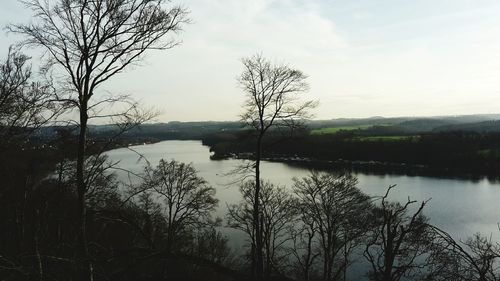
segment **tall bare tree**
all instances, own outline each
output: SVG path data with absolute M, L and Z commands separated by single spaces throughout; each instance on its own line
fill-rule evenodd
M 79 203 L 79 211 L 80 229 L 79 233 L 80 255 L 84 261 L 88 280 L 93 280 L 93 265 L 89 254 L 86 230 L 86 211 L 85 200 L 87 189 L 84 173 L 87 142 L 87 129 L 89 118 L 89 112 L 105 102 L 112 102 L 113 99 L 98 100 L 92 99 L 100 86 L 132 64 L 140 60 L 147 50 L 164 50 L 175 46 L 179 43 L 168 35 L 179 31 L 187 19 L 187 11 L 181 7 L 166 7 L 166 0 L 30 0 L 22 1 L 32 10 L 35 21 L 30 24 L 9 25 L 9 30 L 25 36 L 24 44 L 35 47 L 41 47 L 45 52 L 47 66 L 56 66 L 63 75 L 63 86 L 56 99 L 75 107 L 79 113 L 79 132 L 76 175 Z
M 256 132 L 255 162 L 253 166 L 255 171 L 255 184 L 253 208 L 253 225 L 256 240 L 253 261 L 253 274 L 260 280 L 263 276 L 263 234 L 259 220 L 261 213 L 259 200 L 261 187 L 260 165 L 263 147 L 263 139 L 266 133 L 272 128 L 278 128 L 282 127 L 293 128 L 304 119 L 310 117 L 309 110 L 317 104 L 313 101 L 301 101 L 300 96 L 307 91 L 309 87 L 306 81 L 307 76 L 300 71 L 283 64 L 274 64 L 267 60 L 262 55 L 258 54 L 242 60 L 244 70 L 239 79 L 239 83 L 246 95 L 245 111 L 241 116 L 242 120 Z

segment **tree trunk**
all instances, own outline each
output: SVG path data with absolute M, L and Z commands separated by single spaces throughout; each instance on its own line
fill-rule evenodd
M 328 262 L 326 256 L 325 257 L 323 267 L 323 281 L 329 281 L 328 278 Z
M 89 254 L 86 230 L 87 213 L 86 212 L 86 187 L 84 175 L 84 167 L 86 147 L 86 136 L 88 116 L 87 113 L 87 102 L 82 100 L 80 111 L 80 126 L 78 146 L 76 179 L 77 183 L 78 200 L 79 232 L 79 250 L 80 254 L 83 259 L 83 275 L 88 281 L 93 281 L 93 265 Z
M 387 222 L 387 235 L 386 233 L 387 238 L 384 261 L 385 269 L 383 273 L 383 281 L 392 281 L 392 269 L 394 264 L 395 256 L 394 248 L 393 243 L 394 242 L 396 238 L 395 237 L 396 233 L 393 233 L 390 228 L 391 222 L 390 224 L 390 220 L 388 224 Z
M 262 232 L 260 222 L 260 199 L 260 171 L 261 149 L 261 144 L 263 135 L 261 133 L 257 140 L 256 156 L 255 163 L 255 179 L 256 177 L 255 188 L 254 200 L 253 211 L 253 223 L 255 232 L 256 244 L 255 246 L 256 248 L 254 252 L 255 254 L 255 268 L 252 270 L 255 272 L 255 276 L 257 280 L 263 280 L 263 257 Z
M 39 240 L 41 224 L 40 221 L 40 214 L 39 210 L 36 210 L 36 218 L 34 234 L 34 244 L 36 260 L 36 265 L 38 273 L 38 279 L 39 281 L 43 281 L 43 273 L 44 275 L 43 269 L 43 265 L 41 256 L 39 248 Z
M 347 242 L 345 242 L 345 240 L 347 240 L 344 235 L 344 256 L 343 275 L 343 281 L 346 281 L 347 279 L 347 267 L 348 259 L 347 246 Z
M 312 249 L 313 233 L 308 233 L 307 253 L 306 256 L 304 272 L 304 281 L 309 281 L 310 269 L 312 266 L 313 260 L 312 253 Z
M 330 232 L 332 231 L 328 231 L 327 238 L 326 246 L 324 246 L 324 252 L 325 250 L 324 259 L 324 280 L 327 281 L 332 281 L 333 279 L 333 265 L 335 257 L 334 250 L 336 246 L 335 243 L 334 238 L 332 238 Z
M 263 236 L 265 236 L 263 240 L 263 244 L 265 244 L 265 258 L 266 256 L 264 271 L 264 276 L 267 280 L 270 277 L 272 269 L 272 265 L 273 255 L 271 243 L 271 233 L 267 233 Z M 264 222 L 264 218 L 262 215 L 261 219 L 262 223 Z M 262 225 L 261 228 L 264 232 L 264 228 Z

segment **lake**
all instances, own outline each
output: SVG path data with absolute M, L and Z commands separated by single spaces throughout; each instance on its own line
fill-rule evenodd
M 497 225 L 500 220 L 500 184 L 486 179 L 471 181 L 473 180 L 437 178 L 418 176 L 390 175 L 371 175 L 360 173 L 354 173 L 359 182 L 358 187 L 367 194 L 374 196 L 385 194 L 387 187 L 396 183 L 396 188 L 391 191 L 390 199 L 405 202 L 409 199 L 419 201 L 431 199 L 423 212 L 430 218 L 431 223 L 450 233 L 456 239 L 464 239 L 477 232 L 492 236 L 494 240 L 500 241 L 500 232 Z M 160 159 L 169 160 L 173 159 L 187 163 L 192 163 L 202 177 L 206 179 L 217 191 L 217 197 L 220 201 L 217 211 L 218 216 L 223 217 L 226 209 L 226 204 L 236 203 L 241 199 L 236 181 L 238 177 L 231 174 L 235 167 L 242 164 L 244 160 L 233 159 L 225 160 L 210 160 L 209 148 L 202 145 L 200 141 L 165 141 L 153 144 L 135 146 L 113 150 L 107 153 L 111 160 L 120 161 L 119 167 L 136 172 L 141 172 L 145 163 L 144 159 L 140 159 L 139 154 L 143 156 L 155 167 Z M 264 161 L 261 166 L 263 178 L 282 185 L 291 186 L 293 177 L 303 177 L 309 174 L 308 168 L 293 166 L 282 163 Z M 235 248 L 241 247 L 244 237 L 237 231 L 226 229 L 225 233 L 231 238 L 231 245 Z M 120 177 L 124 177 L 123 172 L 118 172 Z

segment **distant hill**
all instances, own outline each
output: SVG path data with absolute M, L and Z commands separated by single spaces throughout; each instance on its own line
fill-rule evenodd
M 311 129 L 327 128 L 329 127 L 334 128 L 358 126 L 367 127 L 371 126 L 375 127 L 380 126 L 393 127 L 391 130 L 397 130 L 409 134 L 431 132 L 447 131 L 462 130 L 478 132 L 488 132 L 499 131 L 497 121 L 500 120 L 500 114 L 491 114 L 489 115 L 472 115 L 450 116 L 415 117 L 396 117 L 386 118 L 382 117 L 358 118 L 343 118 L 328 120 L 318 120 L 310 121 L 308 124 Z
M 391 135 L 398 134 L 406 134 L 406 135 L 430 132 L 466 131 L 473 132 L 500 132 L 500 114 L 492 114 L 490 115 L 437 116 L 431 117 L 394 117 L 386 118 L 382 117 L 358 118 L 342 118 L 327 120 L 312 120 L 305 123 L 309 129 L 314 130 L 325 128 L 330 128 L 357 127 L 364 128 L 362 134 L 372 135 L 385 134 Z M 144 124 L 127 132 L 123 137 L 128 138 L 140 137 L 160 140 L 175 139 L 201 139 L 206 135 L 243 130 L 243 123 L 236 121 L 211 121 L 185 122 L 173 121 L 166 123 Z M 113 125 L 91 125 L 89 129 L 90 136 L 101 137 L 106 137 L 111 135 L 118 129 Z M 75 134 L 77 133 L 76 126 L 67 127 L 57 126 L 49 126 L 38 129 L 37 136 L 47 140 L 55 137 L 57 130 L 72 128 Z
M 455 118 L 452 119 L 446 118 L 441 119 L 437 118 L 420 118 L 418 119 L 410 120 L 402 122 L 397 125 L 405 131 L 409 133 L 416 133 L 429 132 L 434 130 L 439 127 L 448 126 L 458 124 L 462 124 L 463 121 L 459 120 Z
M 488 121 L 479 122 L 473 123 L 459 124 L 445 125 L 438 127 L 434 128 L 433 131 L 438 132 L 460 131 L 473 132 L 483 133 L 496 132 L 500 132 L 500 120 L 490 120 Z
M 306 123 L 312 129 L 322 128 L 329 127 L 338 127 L 355 126 L 372 125 L 370 126 L 383 125 L 394 125 L 411 119 L 413 118 L 407 117 L 386 118 L 382 117 L 371 117 L 369 118 L 343 118 L 327 120 L 312 120 Z
M 122 137 L 127 138 L 141 137 L 161 140 L 172 139 L 201 139 L 204 135 L 223 132 L 240 130 L 243 125 L 239 122 L 222 122 L 212 121 L 190 122 L 183 122 L 173 121 L 175 122 L 148 124 L 143 124 L 125 133 Z M 94 137 L 107 137 L 112 135 L 119 129 L 114 125 L 91 125 L 89 128 L 89 136 Z M 61 126 L 48 126 L 39 129 L 36 133 L 37 136 L 45 139 L 49 139 L 53 138 L 57 135 L 57 131 L 61 129 L 72 130 L 74 135 L 77 133 L 76 126 L 65 127 Z

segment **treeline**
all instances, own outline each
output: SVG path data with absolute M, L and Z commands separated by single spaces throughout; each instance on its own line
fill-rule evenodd
M 205 122 L 175 122 L 148 124 L 141 124 L 125 132 L 121 133 L 120 140 L 132 142 L 154 142 L 164 140 L 194 140 L 201 139 L 205 136 L 226 131 L 236 131 L 242 127 L 241 122 L 216 122 L 209 121 Z M 72 127 L 71 134 L 78 135 L 77 126 L 45 126 L 36 130 L 34 136 L 37 140 L 46 142 L 57 138 L 58 131 L 63 130 L 68 130 Z M 114 125 L 97 125 L 93 126 L 89 126 L 88 134 L 89 138 L 102 139 L 111 138 L 118 133 L 120 133 L 120 128 Z
M 477 133 L 463 132 L 433 133 L 408 136 L 399 136 L 392 139 L 384 137 L 378 138 L 360 138 L 359 132 L 343 131 L 328 135 L 311 135 L 306 131 L 295 133 L 294 137 L 284 137 L 279 133 L 271 134 L 265 138 L 266 144 L 262 154 L 269 160 L 308 160 L 303 163 L 312 164 L 342 164 L 346 167 L 356 167 L 377 169 L 381 171 L 392 171 L 406 173 L 430 173 L 440 175 L 479 175 L 498 176 L 500 169 L 500 133 Z M 218 134 L 203 138 L 203 144 L 208 145 L 214 153 L 213 159 L 231 157 L 251 158 L 256 139 L 249 133 L 236 133 L 230 134 Z

